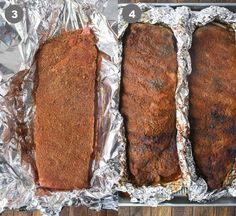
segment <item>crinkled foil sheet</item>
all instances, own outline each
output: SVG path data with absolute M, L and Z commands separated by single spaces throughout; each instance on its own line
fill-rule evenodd
M 177 123 L 184 127 L 182 120 L 184 113 L 180 112 L 179 104 L 182 104 L 182 96 L 187 94 L 185 87 L 185 81 L 183 78 L 182 74 L 189 74 L 191 65 L 188 50 L 190 43 L 188 35 L 185 30 L 186 26 L 185 25 L 190 13 L 189 9 L 185 7 L 178 8 L 175 10 L 170 7 L 157 7 L 149 6 L 145 4 L 138 4 L 138 5 L 142 11 L 142 15 L 140 21 L 138 21 L 142 23 L 159 24 L 169 27 L 173 32 L 177 42 L 178 51 L 177 55 L 178 69 L 178 82 L 176 92 L 176 102 L 178 122 Z M 123 192 L 128 192 L 131 198 L 131 202 L 137 202 L 148 205 L 153 206 L 157 206 L 161 202 L 172 199 L 173 198 L 173 194 L 181 190 L 184 184 L 184 179 L 182 178 L 164 185 L 152 186 L 148 186 L 136 187 L 129 181 L 128 176 L 128 172 L 126 160 L 126 141 L 124 132 L 124 128 L 123 130 L 122 149 L 119 160 L 122 168 L 123 169 L 122 178 L 119 186 L 119 190 Z M 119 10 L 119 29 L 118 33 L 119 43 L 119 61 L 120 69 L 121 71 L 122 59 L 122 38 L 129 24 L 123 19 L 122 12 L 122 6 Z M 176 139 L 177 145 L 182 145 L 181 140 Z M 181 148 L 179 149 L 179 154 L 182 155 Z
M 216 21 L 228 24 L 236 31 L 236 15 L 225 8 L 214 6 L 209 7 L 198 12 L 193 11 L 189 8 L 184 6 L 174 9 L 170 7 L 157 7 L 146 4 L 138 4 L 142 11 L 142 16 L 139 22 L 154 24 L 162 24 L 171 28 L 176 38 L 178 50 L 177 56 L 178 70 L 177 72 L 178 80 L 175 99 L 176 99 L 176 112 L 177 142 L 177 146 L 180 165 L 182 172 L 182 177 L 179 181 L 156 187 L 141 187 L 137 188 L 128 181 L 128 173 L 126 165 L 126 153 L 125 155 L 126 141 L 123 137 L 121 147 L 122 149 L 119 160 L 123 170 L 122 176 L 123 176 L 118 189 L 123 192 L 128 192 L 131 198 L 131 202 L 137 202 L 153 206 L 157 206 L 161 202 L 173 198 L 175 192 L 179 191 L 182 195 L 181 191 L 186 195 L 186 188 L 190 201 L 204 202 L 213 201 L 223 196 L 236 196 L 236 184 L 235 171 L 232 171 L 231 175 L 231 183 L 227 186 L 220 189 L 209 192 L 206 181 L 197 175 L 196 168 L 192 152 L 192 148 L 189 139 L 190 126 L 188 118 L 189 102 L 189 91 L 187 77 L 191 75 L 191 60 L 189 50 L 192 44 L 192 36 L 195 29 L 200 26 L 203 26 L 211 22 Z M 128 25 L 124 20 L 122 16 L 122 6 L 119 11 L 119 30 L 118 34 L 119 40 L 119 59 L 120 69 L 121 71 L 122 57 L 122 37 Z
M 226 181 L 227 185 L 220 189 L 211 191 L 208 191 L 208 189 L 206 181 L 200 177 L 197 176 L 194 162 L 191 151 L 191 144 L 188 138 L 189 127 L 189 122 L 186 116 L 183 123 L 188 126 L 187 128 L 184 128 L 183 133 L 178 135 L 185 145 L 187 149 L 184 160 L 185 167 L 184 171 L 189 173 L 189 180 L 187 186 L 189 190 L 189 199 L 192 201 L 202 202 L 213 201 L 223 196 L 236 196 L 236 184 L 235 171 L 233 170 Z M 220 23 L 226 24 L 236 31 L 236 14 L 223 7 L 211 6 L 198 12 L 192 10 L 188 23 L 189 39 L 192 40 L 192 35 L 195 29 L 199 27 L 203 26 L 214 21 Z M 185 97 L 186 104 L 183 104 L 183 109 L 188 110 L 188 94 Z
M 106 5 L 106 1 L 93 1 L 93 5 L 85 3 L 87 1 L 65 0 L 34 0 L 30 1 L 24 0 L 14 1 L 0 0 L 0 212 L 9 209 L 15 209 L 30 210 L 39 209 L 45 215 L 58 215 L 62 207 L 66 205 L 73 205 L 78 206 L 82 204 L 94 209 L 99 210 L 102 208 L 111 209 L 117 209 L 118 196 L 115 190 L 121 171 L 118 165 L 118 133 L 121 129 L 122 121 L 121 117 L 118 111 L 118 99 L 119 91 L 120 73 L 117 66 L 118 60 L 117 51 L 118 53 L 117 38 L 109 26 L 107 21 L 98 8 L 102 9 Z M 102 59 L 101 66 L 98 78 L 98 87 L 97 91 L 100 110 L 98 120 L 98 132 L 102 142 L 97 144 L 102 146 L 99 161 L 94 161 L 92 168 L 93 174 L 90 185 L 91 189 L 75 190 L 72 192 L 51 192 L 51 195 L 37 196 L 36 192 L 37 186 L 34 181 L 32 167 L 26 163 L 22 163 L 21 152 L 21 148 L 22 144 L 33 142 L 32 133 L 33 129 L 32 125 L 35 108 L 32 93 L 34 85 L 34 77 L 36 69 L 34 61 L 34 57 L 40 44 L 58 34 L 63 30 L 68 31 L 86 27 L 90 26 L 96 37 L 98 50 L 106 54 L 108 57 Z M 11 4 L 18 4 L 24 9 L 24 17 L 22 21 L 16 24 L 11 24 L 6 21 L 4 11 Z M 23 125 L 26 132 L 24 137 L 19 135 L 19 125 Z M 34 157 L 35 152 L 32 152 L 32 157 Z

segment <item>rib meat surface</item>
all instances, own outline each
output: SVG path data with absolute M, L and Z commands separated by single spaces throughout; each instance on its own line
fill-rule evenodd
M 192 66 L 193 68 L 192 73 L 189 77 L 190 99 L 190 110 L 189 117 L 191 129 L 190 139 L 192 143 L 194 156 L 198 168 L 199 174 L 203 176 L 207 182 L 210 189 L 216 189 L 221 187 L 229 171 L 232 169 L 236 155 L 236 46 L 234 32 L 231 32 L 221 27 L 213 25 L 207 25 L 196 30 L 193 36 L 193 44 L 191 50 Z
M 131 179 L 137 186 L 146 185 L 155 185 L 159 183 L 168 182 L 176 179 L 180 174 L 176 145 L 176 121 L 175 92 L 177 80 L 177 63 L 174 36 L 170 29 L 165 27 L 146 24 L 132 24 L 126 33 L 124 40 L 124 55 L 123 62 L 122 85 L 121 110 L 125 118 L 128 145 L 128 162 L 131 175 Z
M 64 33 L 57 37 L 52 39 L 44 44 L 40 49 L 37 55 L 37 86 L 35 92 L 36 108 L 34 137 L 36 146 L 36 162 L 39 179 L 39 183 L 41 187 L 53 189 L 68 190 L 88 187 L 90 179 L 90 164 L 93 152 L 94 136 L 95 89 L 97 60 L 97 50 L 95 44 L 95 39 L 93 35 L 87 31 L 83 32 L 80 30 L 72 32 Z

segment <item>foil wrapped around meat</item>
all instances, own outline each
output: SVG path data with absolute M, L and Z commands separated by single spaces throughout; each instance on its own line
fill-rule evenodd
M 129 172 L 127 167 L 125 130 L 123 128 L 123 137 L 121 146 L 122 150 L 119 158 L 123 171 L 119 187 L 119 191 L 128 192 L 131 198 L 131 202 L 137 202 L 153 206 L 157 206 L 162 201 L 171 199 L 178 190 L 178 195 L 188 195 L 190 201 L 205 202 L 214 200 L 224 196 L 235 196 L 236 183 L 234 169 L 230 172 L 224 182 L 224 186 L 215 190 L 209 190 L 205 179 L 199 176 L 195 162 L 192 146 L 190 140 L 190 130 L 191 126 L 189 120 L 189 84 L 188 79 L 191 75 L 192 69 L 192 60 L 190 56 L 190 49 L 192 45 L 192 40 L 195 29 L 200 26 L 203 26 L 214 21 L 221 26 L 220 22 L 229 25 L 232 29 L 236 30 L 236 14 L 223 7 L 212 6 L 200 11 L 192 11 L 186 6 L 173 8 L 169 7 L 158 7 L 158 5 L 138 4 L 142 12 L 140 23 L 159 24 L 170 27 L 173 32 L 176 39 L 178 48 L 177 57 L 178 69 L 177 73 L 178 79 L 175 97 L 176 103 L 176 120 L 177 136 L 176 140 L 180 167 L 182 172 L 182 177 L 179 181 L 170 183 L 165 185 L 160 185 L 156 187 L 147 186 L 138 187 L 134 186 L 129 180 Z M 119 11 L 119 57 L 120 71 L 123 59 L 123 44 L 122 39 L 126 30 L 129 25 L 122 17 L 122 5 Z
M 181 190 L 184 183 L 183 179 L 180 175 L 172 181 L 163 183 L 163 182 L 156 184 L 156 186 L 138 186 L 134 184 L 129 178 L 130 174 L 127 167 L 127 160 L 132 158 L 127 159 L 126 154 L 127 147 L 126 145 L 125 132 L 123 135 L 123 152 L 120 156 L 120 163 L 124 170 L 123 177 L 120 182 L 120 191 L 124 192 L 128 192 L 131 198 L 131 202 L 138 202 L 149 205 L 153 206 L 157 206 L 161 202 L 172 199 L 173 198 L 173 194 Z M 185 54 L 186 46 L 186 39 L 184 29 L 185 31 L 184 25 L 188 16 L 184 17 L 183 18 L 182 14 L 186 14 L 186 10 L 189 11 L 189 8 L 179 8 L 175 10 L 169 7 L 150 7 L 145 4 L 138 4 L 142 11 L 142 16 L 138 23 L 143 23 L 155 25 L 158 24 L 163 25 L 169 27 L 172 31 L 175 38 L 178 49 L 182 51 L 177 53 L 177 62 L 178 66 L 177 73 L 177 77 L 180 77 L 180 73 L 184 70 L 186 70 L 185 63 L 183 66 L 182 60 Z M 119 12 L 119 55 L 120 71 L 123 60 L 123 39 L 125 32 L 129 25 L 123 18 L 122 13 L 122 7 Z M 180 78 L 177 84 L 176 91 L 181 91 L 181 80 Z M 138 28 L 145 28 L 140 24 L 135 26 Z M 174 145 L 179 144 L 176 136 Z M 134 155 L 129 154 L 135 159 L 135 152 Z M 143 129 L 144 131 L 144 127 L 141 127 L 139 131 Z M 169 29 L 168 32 L 166 31 L 165 35 L 168 35 Z M 156 179 L 160 178 L 157 175 Z M 157 170 L 153 170 L 154 173 Z M 141 157 L 143 160 L 146 159 Z M 149 161 L 150 165 L 152 163 Z M 141 182 L 142 180 L 138 180 Z M 135 31 L 139 32 L 138 30 Z
M 209 152 L 208 156 L 202 156 L 201 160 L 193 157 L 192 155 L 205 154 L 196 149 L 192 154 L 193 142 L 191 145 L 191 133 L 195 133 L 195 139 L 197 139 L 197 135 L 193 124 L 195 120 L 191 120 L 194 116 L 190 109 L 189 118 L 185 118 L 185 124 L 189 127 L 183 128 L 183 134 L 179 136 L 187 148 L 186 153 L 183 158 L 183 162 L 185 169 L 184 171 L 189 173 L 188 189 L 189 199 L 192 201 L 202 202 L 213 201 L 223 196 L 235 196 L 236 182 L 235 176 L 234 153 L 235 145 L 234 141 L 230 141 L 230 137 L 226 139 L 222 139 L 225 143 L 229 142 L 228 146 L 223 147 L 219 136 L 226 136 L 228 135 L 224 131 L 230 130 L 230 134 L 228 136 L 235 137 L 235 132 L 231 123 L 235 117 L 226 117 L 227 114 L 222 114 L 220 103 L 216 101 L 221 97 L 219 93 L 217 98 L 213 99 L 214 103 L 210 109 L 210 114 L 212 117 L 208 119 L 209 125 L 212 129 L 204 132 L 209 135 L 202 137 L 202 143 L 209 142 L 213 139 L 211 137 L 206 139 L 207 136 L 214 136 L 213 142 L 215 145 L 210 149 L 205 152 Z M 197 40 L 193 33 L 200 34 L 204 31 L 218 34 L 217 36 L 222 38 L 222 40 L 213 40 L 219 43 L 223 41 L 235 40 L 233 36 L 229 40 L 229 36 L 225 33 L 231 29 L 233 31 L 231 35 L 235 35 L 236 25 L 236 14 L 223 7 L 211 6 L 200 11 L 192 11 L 188 21 L 189 38 L 193 42 Z M 198 167 L 195 162 L 204 167 L 205 177 L 203 178 L 198 176 Z M 192 102 L 190 97 L 186 96 L 186 102 L 183 107 L 184 109 L 188 110 Z M 215 120 L 221 120 L 217 123 L 221 128 L 222 134 L 218 134 L 214 135 L 213 131 L 217 130 Z M 220 50 L 221 53 L 227 55 L 227 46 L 225 51 L 221 50 L 222 44 L 217 44 L 219 48 L 214 50 L 216 52 Z M 185 78 L 189 85 L 189 90 L 193 91 L 190 85 L 195 81 Z M 212 77 L 217 83 L 217 80 L 223 84 L 218 75 L 217 77 Z M 192 64 L 193 66 L 199 60 L 193 57 Z M 230 100 L 231 108 L 233 107 L 233 94 Z M 196 47 L 193 44 L 192 49 L 196 51 Z M 191 70 L 198 70 L 195 65 L 195 69 L 192 66 Z M 225 85 L 229 85 L 233 83 L 232 80 Z M 230 44 L 230 42 L 224 42 L 226 46 Z M 219 55 L 215 54 L 216 62 Z M 231 46 L 228 50 L 233 48 L 233 42 Z M 195 106 L 199 107 L 195 101 Z M 206 178 L 208 176 L 208 184 L 206 180 Z M 216 85 L 218 89 L 221 86 Z M 226 92 L 229 90 L 223 88 Z M 212 164 L 212 159 L 214 160 L 214 164 Z M 207 64 L 215 64 L 210 62 Z M 196 82 L 197 82 L 196 77 L 194 77 Z M 201 93 L 204 94 L 204 89 Z M 225 104 L 227 104 L 226 99 L 225 100 Z M 218 118 L 220 114 L 221 119 Z M 187 77 L 190 78 L 191 74 Z M 215 69 L 217 72 L 219 69 Z M 228 59 L 226 64 L 228 64 Z M 210 83 L 206 84 L 211 85 Z
M 0 0 L 0 7 L 0 212 L 9 209 L 34 210 L 39 209 L 45 215 L 58 215 L 63 206 L 78 205 L 85 205 L 93 209 L 99 210 L 103 208 L 110 209 L 117 209 L 118 199 L 116 188 L 121 170 L 118 165 L 119 130 L 121 130 L 122 120 L 118 110 L 118 97 L 120 77 L 120 73 L 117 66 L 118 60 L 117 54 L 118 50 L 117 39 L 101 10 L 106 6 L 107 1 L 81 1 L 71 0 L 29 1 L 17 1 Z M 34 180 L 34 169 L 29 160 L 34 160 L 35 152 L 29 145 L 33 143 L 33 123 L 35 108 L 33 97 L 34 77 L 36 69 L 35 56 L 40 44 L 64 31 L 69 31 L 87 27 L 91 29 L 95 35 L 98 51 L 105 54 L 102 58 L 98 78 L 97 96 L 99 105 L 99 114 L 97 122 L 98 132 L 99 160 L 94 160 L 92 166 L 92 176 L 89 189 L 75 190 L 71 192 L 53 192 L 41 195 Z M 11 4 L 17 4 L 23 8 L 24 14 L 23 20 L 15 24 L 9 23 L 5 18 L 4 11 Z M 29 157 L 25 158 L 21 151 L 28 152 Z

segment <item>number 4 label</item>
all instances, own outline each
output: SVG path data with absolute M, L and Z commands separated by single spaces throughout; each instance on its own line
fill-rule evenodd
M 136 15 L 135 14 L 135 10 L 132 10 L 129 15 L 129 17 L 133 18 L 134 19 Z
M 126 5 L 123 9 L 123 10 L 122 14 L 125 21 L 129 23 L 134 23 L 139 21 L 141 17 L 141 13 L 142 13 L 140 8 L 137 5 L 133 4 L 130 4 Z

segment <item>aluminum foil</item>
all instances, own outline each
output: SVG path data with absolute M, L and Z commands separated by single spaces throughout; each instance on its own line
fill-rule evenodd
M 182 119 L 184 114 L 179 111 L 182 97 L 188 93 L 185 89 L 185 81 L 182 74 L 189 74 L 191 65 L 190 62 L 190 58 L 188 53 L 188 49 L 191 44 L 188 35 L 185 30 L 186 29 L 187 19 L 189 18 L 190 12 L 189 8 L 183 7 L 178 8 L 175 10 L 170 7 L 157 7 L 149 6 L 145 4 L 138 4 L 138 5 L 142 11 L 142 15 L 139 22 L 143 23 L 158 24 L 164 25 L 169 27 L 173 32 L 177 42 L 178 51 L 177 55 L 178 69 L 177 76 L 178 74 L 178 82 L 176 92 L 177 122 L 177 126 L 182 125 L 178 127 L 183 127 Z M 119 187 L 119 190 L 123 192 L 128 192 L 131 198 L 131 202 L 137 202 L 145 204 L 152 206 L 157 206 L 161 202 L 172 199 L 173 198 L 173 194 L 181 190 L 184 184 L 184 178 L 180 178 L 177 180 L 164 185 L 152 186 L 148 186 L 136 187 L 129 181 L 128 176 L 128 170 L 126 166 L 126 141 L 124 132 L 123 128 L 122 142 L 119 161 L 120 161 L 120 165 L 123 169 L 122 176 Z M 119 65 L 121 71 L 122 57 L 122 39 L 123 35 L 129 24 L 123 19 L 122 12 L 122 6 L 119 10 L 119 26 L 118 30 L 119 46 Z M 179 140 L 179 134 L 176 138 L 177 145 L 182 147 L 182 140 Z M 178 148 L 180 160 L 182 153 L 182 148 Z
M 184 128 L 184 133 L 179 135 L 188 150 L 182 159 L 184 162 L 185 169 L 184 172 L 188 172 L 190 174 L 188 184 L 187 186 L 189 190 L 188 195 L 189 193 L 189 199 L 192 201 L 202 202 L 213 201 L 223 196 L 236 196 L 236 183 L 235 172 L 233 169 L 226 180 L 226 185 L 220 189 L 211 191 L 208 191 L 208 187 L 206 182 L 202 177 L 197 176 L 193 157 L 191 151 L 191 144 L 188 138 L 187 134 L 190 129 L 188 119 L 185 114 L 184 124 L 189 127 Z M 231 27 L 236 31 L 236 14 L 223 7 L 212 6 L 198 12 L 192 11 L 188 22 L 189 40 L 192 40 L 192 35 L 194 31 L 197 27 L 203 26 L 214 21 L 227 24 Z M 188 102 L 188 94 L 185 98 L 186 103 L 183 104 L 183 109 L 187 110 L 189 105 Z
M 118 111 L 118 100 L 120 77 L 120 73 L 117 66 L 118 62 L 118 54 L 117 38 L 110 27 L 106 19 L 102 14 L 100 10 L 106 5 L 106 1 L 92 1 L 93 5 L 87 4 L 85 0 L 49 0 L 47 1 L 35 0 L 30 1 L 26 0 L 0 0 L 0 213 L 6 209 L 41 210 L 44 215 L 58 215 L 62 207 L 66 205 L 73 205 L 77 206 L 83 204 L 93 209 L 100 210 L 101 208 L 112 209 L 117 209 L 117 203 L 118 197 L 115 189 L 117 185 L 121 170 L 118 165 L 118 146 L 119 132 L 121 128 L 121 117 Z M 90 189 L 76 190 L 72 192 L 53 192 L 39 196 L 37 186 L 34 181 L 34 175 L 32 167 L 29 163 L 22 163 L 22 146 L 27 147 L 27 143 L 33 143 L 32 133 L 33 129 L 32 124 L 35 109 L 32 94 L 34 83 L 33 81 L 36 69 L 34 58 L 40 44 L 65 30 L 68 31 L 89 26 L 94 33 L 97 40 L 97 46 L 99 51 L 104 53 L 108 56 L 102 60 L 98 78 L 98 101 L 100 105 L 98 123 L 98 132 L 102 142 L 98 144 L 101 148 L 99 161 L 94 160 L 92 171 L 93 173 L 90 185 Z M 11 4 L 18 4 L 24 9 L 24 17 L 22 21 L 16 24 L 11 24 L 6 21 L 4 11 Z M 34 160 L 35 152 L 31 150 L 30 159 Z M 21 130 L 24 130 L 24 136 L 22 135 Z
M 128 192 L 131 198 L 131 202 L 137 202 L 153 206 L 157 206 L 161 202 L 173 198 L 174 193 L 178 191 L 180 192 L 177 194 L 186 194 L 186 188 L 190 202 L 191 201 L 204 202 L 213 201 L 223 196 L 236 196 L 236 177 L 234 169 L 229 175 L 228 185 L 218 190 L 210 191 L 209 193 L 206 181 L 197 175 L 196 168 L 192 152 L 192 148 L 189 139 L 190 125 L 188 120 L 189 100 L 189 91 L 187 78 L 192 72 L 189 50 L 192 44 L 192 36 L 195 29 L 199 26 L 203 26 L 215 20 L 228 24 L 236 31 L 236 15 L 223 7 L 211 6 L 199 12 L 193 11 L 187 7 L 178 7 L 174 9 L 170 7 L 157 7 L 144 4 L 136 4 L 142 9 L 142 16 L 140 22 L 154 24 L 161 24 L 171 28 L 177 41 L 178 50 L 177 54 L 178 72 L 177 70 L 178 80 L 175 98 L 176 102 L 176 117 L 177 139 L 177 146 L 180 166 L 182 171 L 182 180 L 165 185 L 161 185 L 157 187 L 141 187 L 137 188 L 128 181 L 128 173 L 126 165 L 126 153 L 125 155 L 126 142 L 124 132 L 121 146 L 122 149 L 119 160 L 123 170 L 122 175 L 123 176 L 120 182 L 119 190 L 123 192 Z M 122 37 L 129 24 L 122 18 L 122 6 L 119 11 L 119 30 L 118 34 L 119 40 L 119 61 L 120 69 L 121 71 L 122 57 Z

